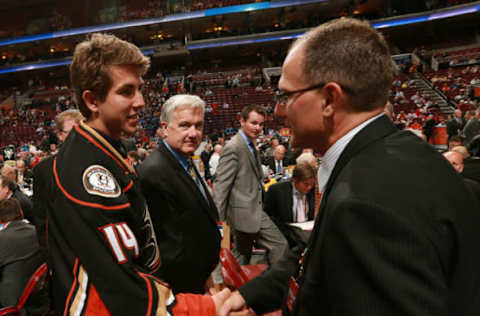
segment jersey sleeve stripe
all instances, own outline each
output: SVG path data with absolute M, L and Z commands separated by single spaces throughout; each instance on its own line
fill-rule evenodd
M 125 193 L 133 187 L 133 181 L 131 180 L 127 186 L 123 189 L 124 194 Z
M 138 272 L 138 273 L 145 281 L 147 285 L 148 295 L 148 304 L 146 316 L 151 316 L 152 304 L 152 289 L 150 280 L 142 273 Z
M 67 299 L 65 305 L 65 309 L 63 315 L 64 316 L 68 315 L 67 314 L 67 311 L 70 304 L 70 300 L 74 290 L 76 286 L 77 280 L 76 275 L 77 277 L 78 262 L 78 258 L 76 258 L 75 261 L 73 269 L 73 280 L 71 288 L 67 297 Z
M 83 266 L 80 266 L 78 276 L 78 280 L 79 286 L 75 295 L 75 297 L 69 311 L 69 315 L 74 316 L 80 316 L 85 305 L 85 303 L 87 296 L 88 275 L 84 269 Z

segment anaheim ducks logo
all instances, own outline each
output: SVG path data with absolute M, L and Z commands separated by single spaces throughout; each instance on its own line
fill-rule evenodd
M 91 194 L 100 196 L 104 197 L 113 198 L 120 196 L 121 191 L 119 185 L 111 173 L 107 169 L 102 166 L 98 165 L 92 165 L 85 170 L 83 174 L 83 184 L 86 191 Z

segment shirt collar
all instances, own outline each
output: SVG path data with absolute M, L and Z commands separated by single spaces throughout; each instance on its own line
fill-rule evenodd
M 323 192 L 325 186 L 341 154 L 349 143 L 354 137 L 359 132 L 366 126 L 383 115 L 385 114 L 383 112 L 358 125 L 338 140 L 330 147 L 322 158 L 322 162 L 319 167 L 318 173 L 317 174 L 319 187 L 319 191 Z
M 293 180 L 291 181 L 292 191 L 294 196 L 298 196 L 299 192 L 300 193 L 296 188 L 294 183 Z
M 163 139 L 162 140 L 164 144 L 167 148 L 174 156 L 180 163 L 184 169 L 188 172 L 189 166 L 189 158 L 184 155 L 179 153 L 170 147 L 170 145 L 165 141 L 167 140 Z
M 239 130 L 239 131 L 242 137 L 246 143 L 248 145 L 252 144 L 253 146 L 253 141 L 244 133 L 242 129 Z

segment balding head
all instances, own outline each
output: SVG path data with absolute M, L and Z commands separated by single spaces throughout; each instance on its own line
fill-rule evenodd
M 460 118 L 462 115 L 462 114 L 461 110 L 457 109 L 454 111 L 454 115 L 456 118 Z
M 285 146 L 281 145 L 279 145 L 275 148 L 274 152 L 274 156 L 275 160 L 280 161 L 284 159 L 286 150 Z
M 448 151 L 448 152 L 443 153 L 443 155 L 450 163 L 458 173 L 461 173 L 463 170 L 464 166 L 463 161 L 463 157 L 460 153 L 452 151 Z
M 214 151 L 218 154 L 220 155 L 222 152 L 223 146 L 220 144 L 216 144 L 214 147 Z
M 456 146 L 452 148 L 451 151 L 459 153 L 462 155 L 463 159 L 470 157 L 470 154 L 465 146 Z

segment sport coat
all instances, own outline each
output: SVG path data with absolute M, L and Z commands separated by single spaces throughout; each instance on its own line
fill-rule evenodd
M 318 216 L 300 268 L 298 261 L 299 257 L 292 254 L 240 289 L 247 303 L 259 314 L 279 307 L 284 304 L 290 276 L 297 277 L 299 282 L 298 294 L 291 315 L 379 316 L 408 315 L 436 316 L 440 315 L 471 316 L 480 314 L 480 253 L 475 251 L 480 235 L 480 213 L 473 197 L 466 188 L 460 175 L 456 173 L 446 160 L 427 143 L 407 131 L 398 131 L 387 117 L 382 116 L 369 124 L 356 135 L 341 154 L 326 185 Z
M 161 267 L 156 275 L 170 284 L 175 293 L 184 292 L 199 293 L 203 294 L 205 290 L 205 283 L 218 263 L 221 237 L 217 226 L 218 216 L 215 204 L 210 195 L 207 188 L 202 181 L 207 198 L 205 199 L 196 183 L 162 141 L 158 148 L 148 156 L 138 168 L 138 172 L 142 190 L 147 201 L 158 242 L 162 260 Z
M 293 211 L 293 194 L 292 181 L 284 181 L 271 185 L 265 195 L 265 211 L 275 223 L 282 233 L 288 240 L 290 247 L 292 247 L 298 244 L 298 237 L 292 232 L 292 228 L 287 224 L 290 223 L 295 222 Z M 306 197 L 308 205 L 308 220 L 313 220 L 315 211 L 315 190 L 314 186 L 307 195 Z
M 465 123 L 463 118 L 462 117 L 459 121 L 455 118 L 453 118 L 447 121 L 447 134 L 449 138 L 456 135 L 460 135 L 458 134 L 461 133 L 464 127 Z
M 0 231 L 0 307 L 12 306 L 15 305 L 30 277 L 43 262 L 40 251 L 34 226 L 22 220 L 16 220 L 9 223 L 7 227 Z
M 276 161 L 274 157 L 271 157 L 265 161 L 267 165 L 274 174 L 278 173 L 277 172 L 277 170 Z M 282 162 L 282 169 L 284 173 L 286 168 L 288 168 L 289 163 L 287 159 L 283 159 Z
M 262 169 L 257 168 L 255 160 L 247 144 L 239 132 L 224 146 L 218 165 L 214 182 L 214 200 L 219 213 L 220 220 L 226 220 L 229 225 L 234 229 L 242 232 L 251 233 L 256 233 L 260 230 L 261 214 L 263 210 L 263 203 L 262 199 L 263 191 L 263 173 Z M 257 158 L 260 165 L 260 158 L 257 150 Z

